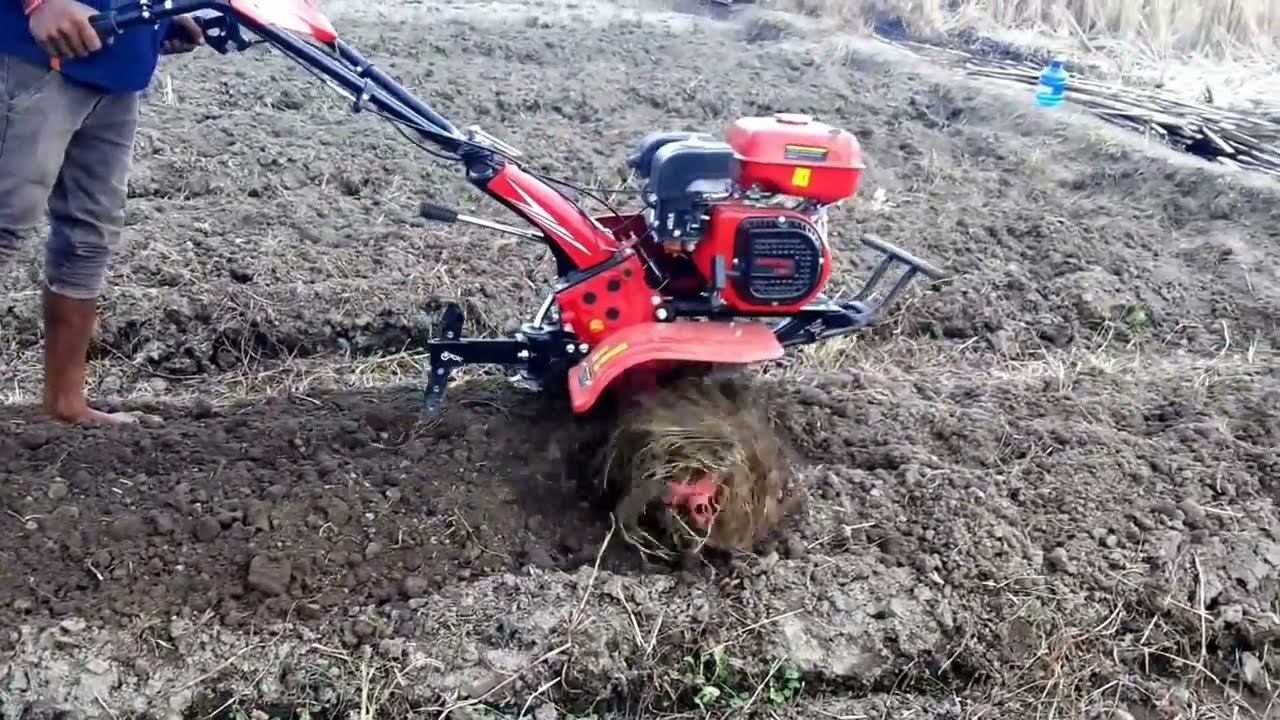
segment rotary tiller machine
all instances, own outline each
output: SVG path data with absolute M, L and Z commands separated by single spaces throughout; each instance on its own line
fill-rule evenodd
M 696 402 L 701 418 L 632 400 L 659 397 L 665 372 L 742 366 L 780 359 L 787 349 L 851 333 L 867 326 L 917 274 L 938 278 L 938 270 L 892 245 L 867 237 L 861 241 L 883 257 L 859 293 L 845 302 L 824 296 L 832 265 L 825 210 L 857 192 L 863 167 L 859 144 L 850 133 L 794 113 L 734 120 L 722 139 L 698 132 L 657 132 L 643 138 L 627 162 L 642 184 L 642 207 L 591 216 L 555 186 L 587 191 L 521 167 L 517 150 L 475 127 L 460 130 L 339 39 L 329 20 L 308 0 L 143 0 L 95 16 L 91 21 L 105 42 L 127 29 L 189 14 L 196 18 L 212 48 L 223 54 L 266 41 L 351 99 L 353 112 L 369 111 L 396 124 L 415 143 L 431 154 L 461 164 L 469 182 L 524 219 L 528 228 L 497 223 L 427 203 L 420 212 L 426 219 L 479 226 L 544 244 L 554 258 L 557 274 L 544 303 L 514 337 L 499 339 L 463 337 L 464 313 L 457 303 L 445 307 L 437 335 L 429 341 L 430 374 L 425 393 L 426 412 L 437 413 L 455 369 L 472 364 L 512 366 L 538 386 L 566 388 L 573 413 L 584 417 L 607 396 L 615 407 L 648 407 L 642 420 L 630 426 L 647 428 L 652 449 L 666 442 L 665 468 L 648 473 L 659 479 L 651 500 L 703 533 L 731 506 L 724 475 L 669 449 L 683 438 L 736 444 L 742 474 L 758 473 L 772 447 L 752 447 L 722 432 L 734 419 L 726 402 Z M 905 268 L 884 298 L 874 302 L 873 294 L 895 263 Z

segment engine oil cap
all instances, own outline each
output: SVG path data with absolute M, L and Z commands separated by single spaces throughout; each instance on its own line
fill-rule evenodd
M 798 125 L 805 125 L 813 122 L 813 117 L 805 114 L 780 112 L 774 115 L 774 119 L 781 124 Z

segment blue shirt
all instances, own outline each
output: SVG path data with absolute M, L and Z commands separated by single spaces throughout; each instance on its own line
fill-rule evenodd
M 64 77 L 105 93 L 136 92 L 145 89 L 150 83 L 157 65 L 164 37 L 170 23 L 166 20 L 158 24 L 131 28 L 120 34 L 96 53 L 83 58 L 63 61 L 60 70 Z M 22 9 L 23 0 L 0 0 L 0 54 L 12 56 L 40 66 L 49 66 L 50 58 L 36 43 L 29 30 L 29 22 Z M 86 5 L 101 10 L 111 9 L 118 4 L 117 0 L 81 0 Z

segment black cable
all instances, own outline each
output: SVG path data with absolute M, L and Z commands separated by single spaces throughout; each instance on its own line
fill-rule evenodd
M 563 180 L 529 170 L 525 169 L 529 174 L 551 184 L 561 185 L 590 198 L 599 203 L 610 211 L 616 218 L 623 219 L 622 214 L 617 211 L 611 204 L 602 198 L 590 192 L 585 188 L 572 182 Z

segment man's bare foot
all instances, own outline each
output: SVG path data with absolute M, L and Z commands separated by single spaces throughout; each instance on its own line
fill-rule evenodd
M 90 425 L 121 425 L 139 423 L 140 417 L 135 413 L 111 413 L 99 411 L 84 405 L 77 407 L 46 407 L 46 411 L 57 420 L 68 423 Z
M 158 425 L 160 419 L 138 413 L 111 413 L 95 410 L 88 406 L 86 395 L 86 357 L 90 342 L 97 329 L 95 300 L 78 299 L 59 295 L 46 287 L 44 302 L 46 339 L 44 351 L 45 383 L 43 403 L 46 413 L 63 422 L 84 425 L 123 425 L 141 423 L 150 426 Z

